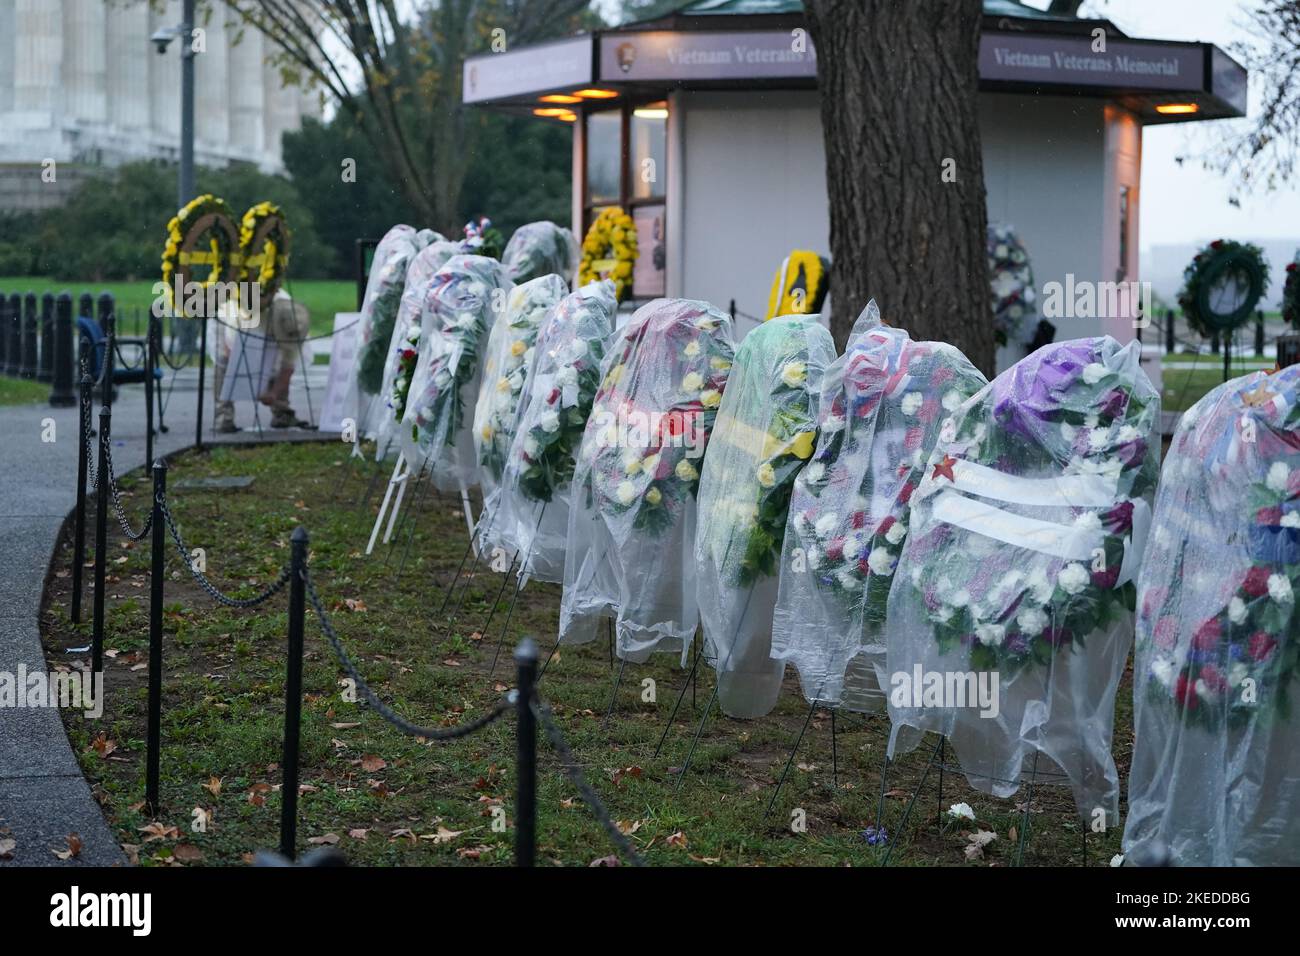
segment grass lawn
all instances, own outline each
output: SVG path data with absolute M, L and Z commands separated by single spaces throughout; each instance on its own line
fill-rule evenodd
M 272 580 L 287 559 L 290 533 L 300 523 L 310 531 L 313 576 L 345 645 L 375 690 L 407 718 L 426 725 L 453 725 L 481 714 L 513 683 L 512 646 L 523 633 L 535 634 L 545 653 L 557 630 L 559 588 L 529 583 L 521 597 L 499 665 L 489 671 L 508 602 L 502 601 L 487 639 L 480 632 L 503 577 L 484 570 L 475 577 L 459 620 L 437 610 L 464 550 L 466 533 L 458 501 L 408 494 L 418 505 L 411 556 L 400 578 L 395 571 L 401 552 L 362 554 L 375 510 L 355 506 L 365 484 L 339 444 L 215 448 L 176 459 L 169 478 L 174 514 L 189 548 L 205 548 L 208 575 L 224 590 L 248 597 Z M 841 714 L 835 722 L 838 778 L 833 778 L 830 712 L 817 712 L 773 813 L 763 812 L 808 710 L 792 676 L 775 713 L 754 722 L 711 717 L 680 794 L 673 787 L 699 714 L 689 693 L 659 759 L 653 752 L 685 676 L 664 654 L 647 666 L 628 666 L 612 719 L 603 726 L 614 674 L 604 641 L 558 652 L 540 687 L 592 784 L 649 864 L 872 865 L 883 851 L 866 845 L 861 832 L 876 821 L 888 720 Z M 64 712 L 72 744 L 118 838 L 142 864 L 240 864 L 252 850 L 277 846 L 287 595 L 249 612 L 221 608 L 196 587 L 169 544 L 166 605 L 161 814 L 153 821 L 143 812 L 149 559 L 148 546 L 126 544 L 110 517 L 106 711 L 99 721 Z M 494 807 L 514 822 L 514 720 L 503 720 L 462 741 L 426 742 L 403 736 L 365 706 L 347 702 L 337 666 L 309 610 L 304 681 L 300 845 L 335 841 L 352 862 L 368 864 L 510 864 L 513 833 L 493 830 Z M 884 821 L 898 843 L 891 865 L 1008 865 L 1013 858 L 1024 795 L 1000 801 L 969 789 L 953 773 L 930 776 L 905 835 L 893 834 L 931 753 L 932 741 L 890 767 Z M 538 862 L 583 867 L 615 852 L 540 739 Z M 1077 864 L 1082 855 L 1080 823 L 1067 790 L 1042 784 L 1033 790 L 1026 864 Z M 70 544 L 59 547 L 42 625 L 47 658 L 53 668 L 88 657 L 64 652 L 89 640 L 67 620 Z M 968 826 L 939 827 L 938 810 L 963 800 L 973 807 L 981 828 L 998 834 L 981 859 L 966 860 Z M 1131 686 L 1121 686 L 1115 750 L 1123 783 L 1132 747 Z M 182 478 L 253 475 L 253 487 L 240 491 L 174 490 Z M 1089 864 L 1104 866 L 1118 849 L 1119 832 L 1088 836 Z M 142 520 L 150 493 L 136 481 L 124 503 L 134 522 Z M 712 690 L 712 670 L 702 663 L 696 700 L 701 708 Z M 206 833 L 191 830 L 192 820 L 209 812 Z M 790 823 L 799 809 L 808 824 L 801 832 Z
M 154 299 L 153 286 L 155 279 L 126 282 L 69 282 L 40 277 L 0 277 L 0 290 L 7 294 L 33 292 L 39 296 L 48 291 L 57 294 L 67 290 L 76 298 L 83 292 L 89 292 L 96 297 L 106 291 L 115 297 L 119 310 L 119 319 L 133 335 L 144 328 L 143 324 Z M 356 311 L 356 284 L 347 280 L 299 279 L 289 281 L 288 291 L 310 310 L 312 335 L 331 332 L 335 313 Z
M 29 404 L 48 401 L 51 389 L 50 384 L 0 375 L 0 406 Z
M 1177 354 L 1165 357 L 1166 364 L 1175 361 L 1182 365 L 1194 365 L 1190 368 L 1163 368 L 1163 382 L 1162 409 L 1166 411 L 1184 411 L 1206 394 L 1223 382 L 1222 356 L 1206 355 L 1201 356 Z M 1260 368 L 1269 369 L 1274 368 L 1274 359 L 1256 359 L 1252 357 L 1248 359 L 1234 359 L 1230 374 L 1234 378 L 1243 376 Z

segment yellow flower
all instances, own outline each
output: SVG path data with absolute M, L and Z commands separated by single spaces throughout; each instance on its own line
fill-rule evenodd
M 706 408 L 715 408 L 719 406 L 721 398 L 721 393 L 715 389 L 709 389 L 702 392 L 700 396 L 700 402 Z
M 703 387 L 704 381 L 701 375 L 695 372 L 690 372 L 682 379 L 682 389 L 687 392 L 694 392 L 698 391 Z
M 481 431 L 482 441 L 491 441 L 493 434 L 493 429 L 488 425 L 484 425 Z
M 660 455 L 656 453 L 645 457 L 642 462 L 642 468 L 645 473 L 652 476 L 655 474 L 660 460 Z
M 700 351 L 700 346 L 698 340 L 693 340 L 686 345 L 683 351 L 686 357 L 692 358 L 698 355 Z
M 772 487 L 775 483 L 776 479 L 775 471 L 770 463 L 765 462 L 757 468 L 756 475 L 758 481 L 763 487 L 768 488 Z
M 784 384 L 791 388 L 796 388 L 802 386 L 806 379 L 807 372 L 805 363 L 797 361 L 793 361 L 786 364 L 783 368 L 781 373 L 781 377 Z
M 503 377 L 499 379 L 496 387 L 498 392 L 502 392 L 503 393 L 508 391 L 510 387 L 509 380 Z
M 526 343 L 522 340 L 517 340 L 511 344 L 510 350 L 511 355 L 516 357 L 521 356 L 526 352 Z
M 710 365 L 714 370 L 723 371 L 729 370 L 733 364 L 729 361 L 720 357 L 715 357 L 710 360 Z
M 680 480 L 689 482 L 696 480 L 699 476 L 698 471 L 688 459 L 683 458 L 678 463 L 675 469 L 675 473 Z
M 662 494 L 658 488 L 651 487 L 645 496 L 646 501 L 653 505 L 659 505 L 662 499 Z
M 799 458 L 805 460 L 809 458 L 813 450 L 814 432 L 810 431 L 806 431 L 798 434 L 793 441 L 790 446 L 793 453 Z
M 621 380 L 625 367 L 622 363 L 610 369 L 606 376 L 604 384 L 608 387 L 614 386 Z
M 624 466 L 625 470 L 628 475 L 636 475 L 641 471 L 642 465 L 641 461 L 634 454 L 625 459 Z

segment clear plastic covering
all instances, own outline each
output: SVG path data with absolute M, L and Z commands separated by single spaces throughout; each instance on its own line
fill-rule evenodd
M 819 409 L 818 444 L 811 460 L 796 477 L 787 520 L 778 598 L 773 619 L 772 655 L 796 664 L 806 698 L 859 711 L 884 711 L 885 701 L 877 677 L 885 668 L 884 624 L 887 600 L 910 521 L 909 502 L 945 415 L 943 405 L 964 402 L 988 382 L 958 349 L 943 343 L 912 341 L 905 331 L 882 325 L 873 301 L 854 325 L 846 351 L 825 372 Z
M 705 642 L 718 673 L 718 698 L 725 713 L 749 719 L 767 714 L 778 699 L 785 663 L 771 657 L 771 627 L 788 506 L 796 475 L 813 454 L 822 373 L 835 358 L 834 343 L 817 316 L 792 315 L 771 319 L 752 330 L 740 344 L 716 420 L 701 478 L 695 548 L 698 603 Z
M 915 745 L 919 729 L 945 733 L 971 785 L 1002 798 L 1015 793 L 1024 774 L 1071 787 L 1080 814 L 1091 823 L 1117 824 L 1118 779 L 1111 748 L 1115 698 L 1131 642 L 1134 581 L 1143 550 L 1158 468 L 1159 398 L 1139 365 L 1140 342 L 1122 347 L 1108 336 L 1045 346 L 1023 359 L 963 404 L 959 392 L 944 395 L 939 437 L 911 500 L 911 524 L 888 601 L 886 631 L 891 751 Z
M 502 262 L 513 281 L 521 283 L 550 274 L 557 274 L 570 284 L 576 272 L 579 259 L 579 246 L 572 232 L 548 220 L 524 224 L 516 229 L 502 254 Z
M 601 617 L 615 618 L 619 657 L 641 663 L 656 649 L 686 655 L 698 624 L 693 557 L 696 523 L 696 498 L 704 454 L 734 357 L 731 317 L 705 302 L 659 298 L 640 308 L 614 336 L 601 367 L 602 378 L 582 440 L 573 483 L 560 620 L 561 643 L 580 643 L 596 638 Z
M 612 281 L 604 280 L 589 284 L 564 297 L 546 317 L 541 327 L 517 412 L 514 437 L 498 493 L 488 500 L 481 521 L 486 538 L 519 555 L 520 575 L 554 583 L 562 581 L 567 538 L 569 496 L 576 455 L 600 380 L 600 366 L 617 307 Z
M 474 407 L 478 398 L 482 354 L 498 314 L 503 313 L 511 285 L 498 261 L 483 256 L 455 255 L 434 276 L 425 293 L 420 349 L 411 381 L 401 431 L 402 451 L 413 468 L 430 465 L 436 486 L 447 490 L 475 483 L 477 470 L 472 434 Z
M 407 269 L 419 250 L 442 237 L 428 230 L 418 230 L 408 225 L 397 225 L 388 231 L 376 246 L 361 309 L 357 356 L 353 379 L 345 407 L 358 422 L 358 434 L 371 436 L 387 398 L 382 391 L 385 365 L 389 355 L 395 321 L 404 289 Z
M 384 410 L 371 423 L 379 445 L 377 452 L 381 457 L 389 440 L 396 437 L 397 428 L 404 415 L 411 379 L 420 347 L 424 301 L 434 276 L 451 257 L 457 254 L 458 244 L 439 239 L 416 254 L 408 267 L 394 324 L 380 392 L 385 398 Z
M 568 292 L 567 282 L 557 275 L 546 275 L 516 286 L 510 291 L 505 311 L 498 316 L 491 330 L 483 362 L 482 380 L 474 415 L 473 439 L 480 468 L 479 481 L 485 501 L 499 486 L 515 431 L 516 414 L 533 356 L 536 339 L 544 318 Z
M 1164 465 L 1149 544 L 1140 577 L 1134 676 L 1135 746 L 1131 765 L 1124 849 L 1130 863 L 1168 861 L 1178 865 L 1300 865 L 1300 720 L 1292 701 L 1300 658 L 1295 599 L 1300 580 L 1300 366 L 1291 366 L 1272 376 L 1260 371 L 1217 387 L 1183 414 Z

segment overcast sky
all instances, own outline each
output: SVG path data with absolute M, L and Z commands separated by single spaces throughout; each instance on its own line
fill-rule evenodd
M 1141 246 L 1214 239 L 1222 235 L 1244 238 L 1283 238 L 1300 240 L 1300 190 L 1294 185 L 1272 194 L 1242 195 L 1240 209 L 1229 205 L 1231 182 L 1191 161 L 1179 166 L 1174 157 L 1197 150 L 1211 137 L 1217 136 L 1217 128 L 1234 120 L 1148 127 L 1144 130 L 1141 209 Z M 1226 49 L 1251 38 L 1244 25 L 1247 11 L 1255 7 L 1253 0 L 1088 0 L 1082 12 L 1106 16 L 1130 36 L 1212 42 Z M 1250 110 L 1258 109 L 1258 93 L 1252 88 Z M 1048 0 L 1026 0 L 1032 5 L 1045 8 Z

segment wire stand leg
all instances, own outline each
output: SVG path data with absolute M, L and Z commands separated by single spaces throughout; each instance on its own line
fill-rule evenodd
M 699 663 L 700 657 L 696 652 L 689 674 L 683 684 L 654 753 L 655 759 L 659 756 L 669 731 L 673 724 L 683 700 L 688 686 L 693 688 Z
M 686 758 L 679 772 L 679 777 L 674 792 L 675 794 L 680 792 L 695 751 L 702 734 L 713 704 L 718 699 L 720 680 L 715 683 L 713 692 L 705 708 Z
M 888 848 L 884 858 L 881 863 L 882 867 L 887 865 L 897 844 L 897 840 L 904 832 L 912 811 L 922 789 L 940 753 L 940 745 L 936 744 L 922 777 L 910 798 L 896 834 L 896 838 L 888 841 Z M 940 740 L 944 739 L 941 735 Z
M 613 687 L 610 700 L 604 720 L 602 722 L 602 727 L 606 727 L 614 709 L 617 699 L 617 695 L 627 661 L 622 658 Z
M 771 796 L 764 814 L 765 819 L 770 814 L 773 808 L 788 774 L 800 745 L 818 705 L 818 701 L 815 699 L 811 702 L 807 716 L 792 747 L 783 771 Z

